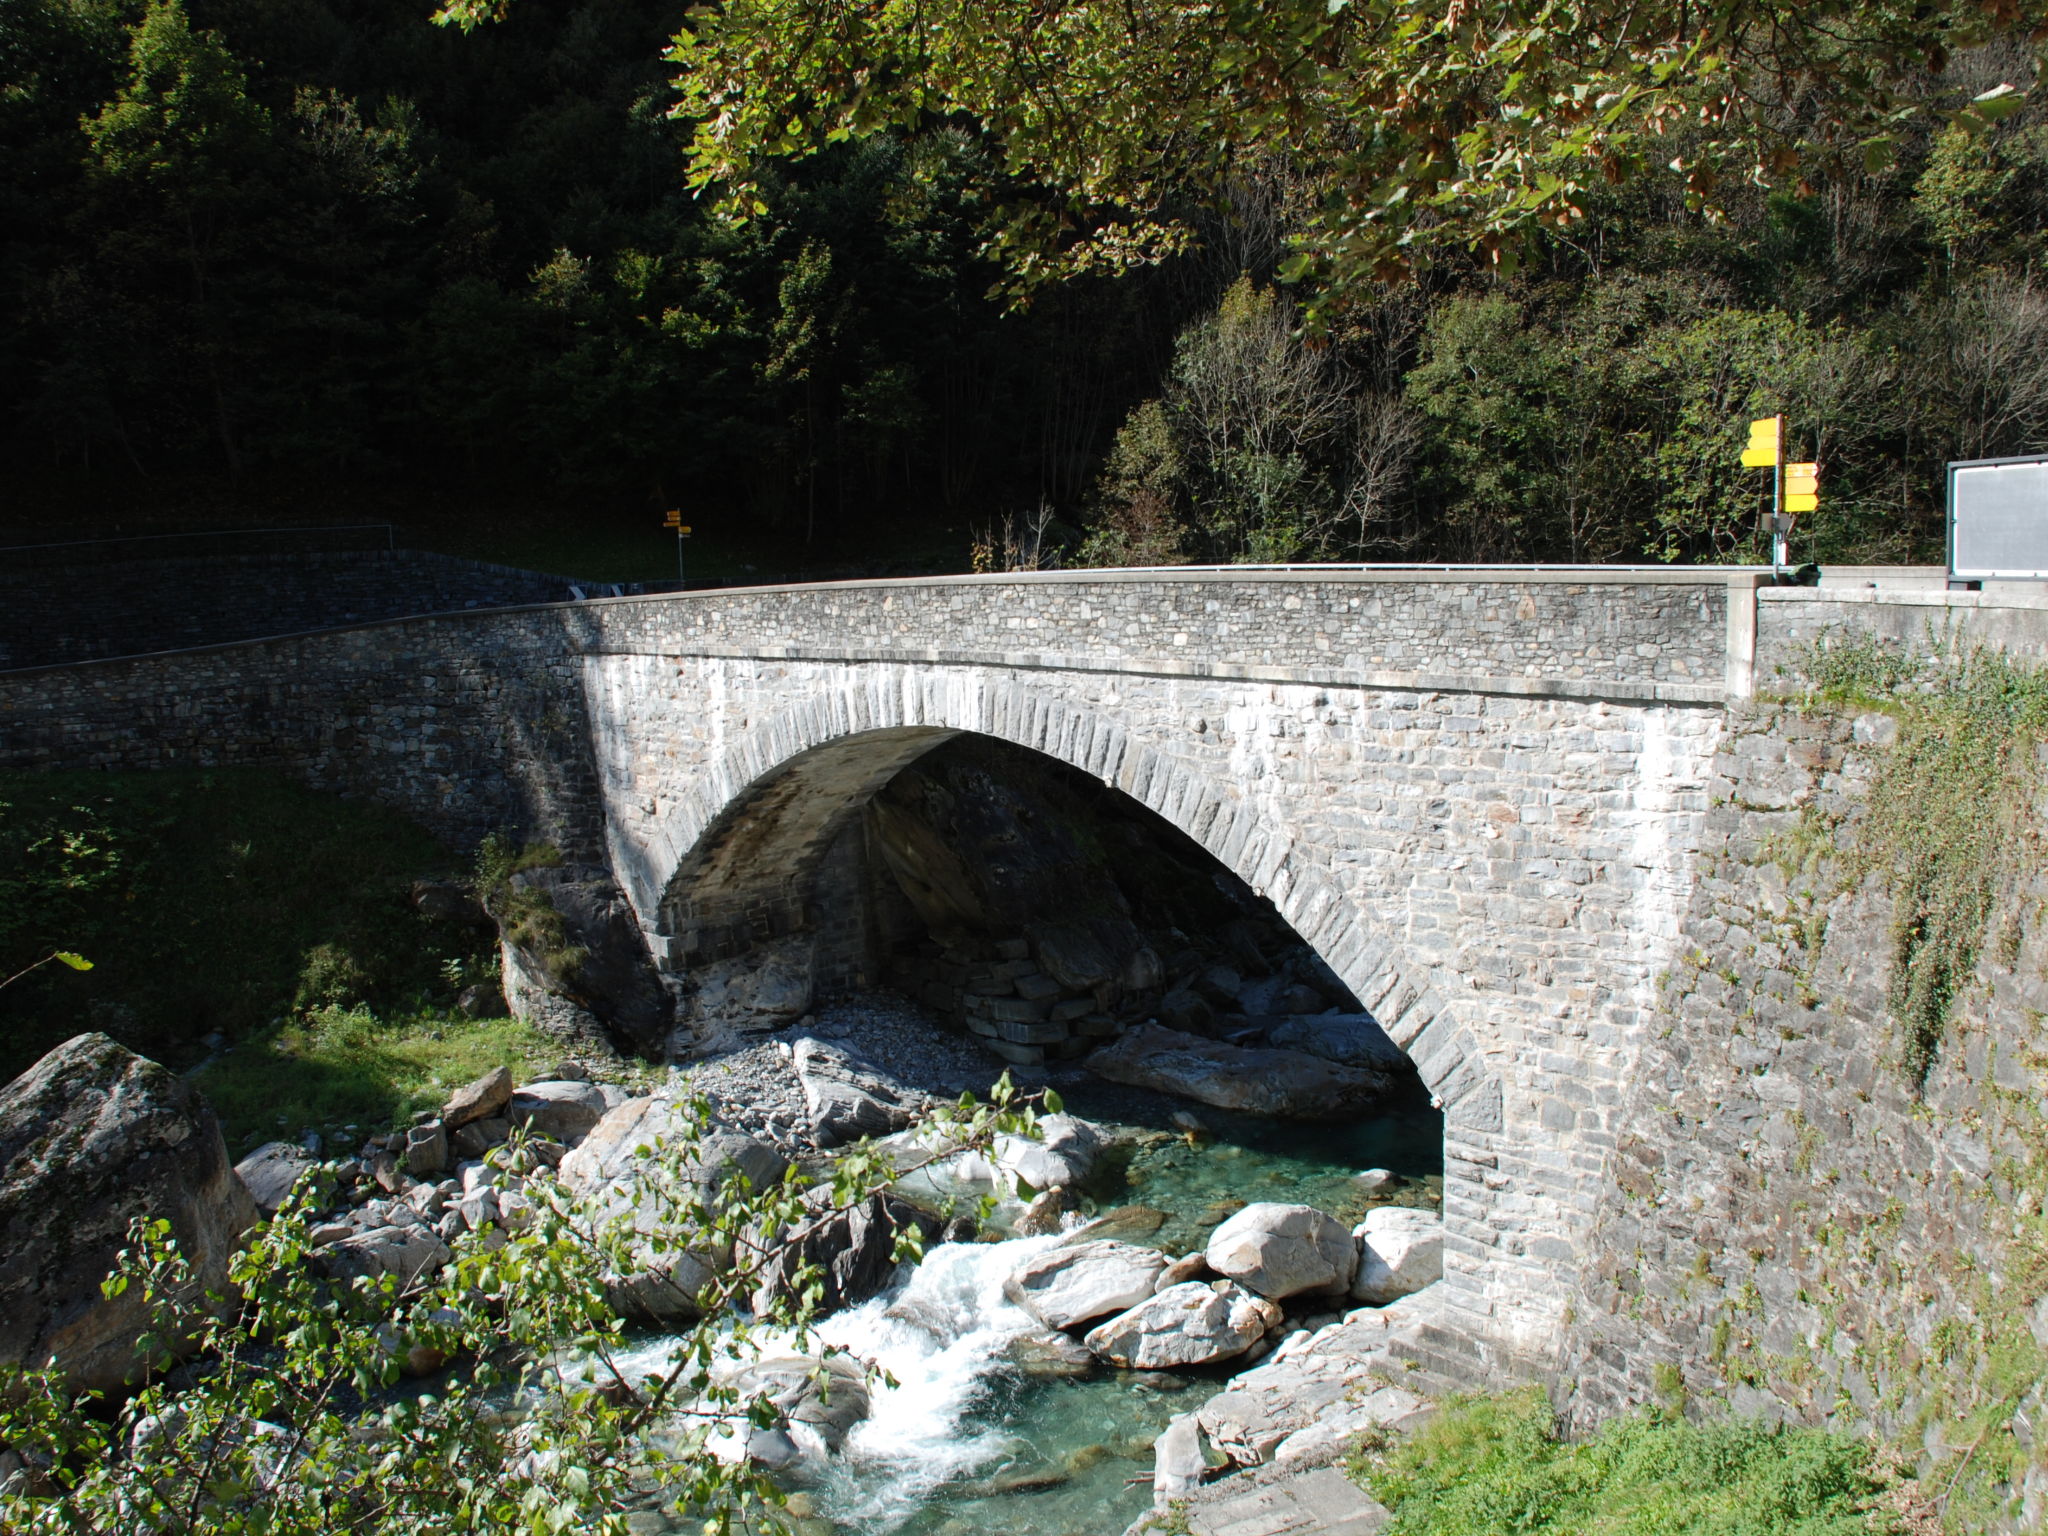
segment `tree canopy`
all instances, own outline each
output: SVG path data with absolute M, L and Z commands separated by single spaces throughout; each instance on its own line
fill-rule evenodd
M 1232 183 L 1265 167 L 1289 178 L 1299 220 L 1291 273 L 1315 272 L 1340 290 L 1364 277 L 1405 270 L 1440 246 L 1470 247 L 1512 261 L 1533 232 L 1581 221 L 1590 188 L 1649 175 L 1678 176 L 1694 209 L 1720 211 L 1729 186 L 1797 186 L 1822 173 L 1889 164 L 1905 126 L 1936 111 L 1973 128 L 2017 107 L 2020 88 L 2006 80 L 1956 102 L 1929 88 L 1953 56 L 2002 36 L 2041 36 L 2048 7 L 2037 0 L 1618 0 L 935 0 L 736 0 L 693 9 L 674 45 L 695 186 L 720 188 L 742 213 L 763 211 L 762 168 L 850 139 L 956 119 L 973 123 L 999 143 L 1007 186 L 996 241 L 1018 279 L 1154 259 L 1187 247 L 1189 199 L 1217 201 Z M 492 0 L 451 0 L 445 15 L 470 23 Z

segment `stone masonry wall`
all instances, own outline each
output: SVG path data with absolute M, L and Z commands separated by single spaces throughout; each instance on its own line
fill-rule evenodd
M 46 666 L 277 636 L 401 616 L 563 601 L 571 597 L 567 579 L 422 551 L 370 551 L 0 568 L 0 670 Z
M 1817 1423 L 1886 1436 L 1954 1492 L 1955 1529 L 2036 1528 L 2048 1506 L 2048 1227 L 2041 1216 L 2048 1183 L 2048 865 L 2032 832 L 2031 877 L 2002 902 L 1923 1092 L 1915 1092 L 1901 1064 L 1901 1034 L 1885 1007 L 1894 915 L 1885 877 L 1848 878 L 1873 778 L 1896 725 L 1888 716 L 1777 703 L 1740 710 L 1717 757 L 1697 883 L 1685 919 L 1686 954 L 1665 979 L 1616 1135 L 1610 1188 L 1592 1230 L 1562 1376 L 1580 1423 L 1647 1401 Z

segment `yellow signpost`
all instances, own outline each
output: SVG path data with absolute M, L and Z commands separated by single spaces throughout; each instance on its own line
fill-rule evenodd
M 679 585 L 686 586 L 686 578 L 684 572 L 684 555 L 683 542 L 692 532 L 691 526 L 682 523 L 680 509 L 670 509 L 664 513 L 664 526 L 676 532 L 678 541 L 678 571 Z
M 1784 459 L 1785 417 L 1777 415 L 1751 421 L 1748 441 L 1740 461 L 1748 468 L 1767 468 L 1773 471 L 1772 509 L 1769 516 L 1774 574 L 1781 574 L 1788 561 L 1788 541 L 1797 513 L 1818 510 L 1818 463 L 1785 464 Z

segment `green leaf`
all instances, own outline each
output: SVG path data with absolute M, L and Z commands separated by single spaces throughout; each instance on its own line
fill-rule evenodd
M 63 964 L 76 971 L 87 971 L 93 969 L 93 963 L 76 953 L 64 951 L 57 951 L 53 957 Z
M 1044 1091 L 1043 1100 L 1046 1111 L 1051 1114 L 1059 1114 L 1063 1112 L 1063 1099 L 1056 1090 L 1049 1087 Z
M 1968 110 L 1989 123 L 2000 121 L 2018 112 L 2025 103 L 2027 94 L 2009 83 L 2004 83 L 1974 97 Z

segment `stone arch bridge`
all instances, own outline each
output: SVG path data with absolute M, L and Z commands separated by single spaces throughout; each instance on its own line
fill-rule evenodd
M 898 770 L 941 742 L 973 732 L 1045 754 L 1116 787 L 1168 820 L 1269 899 L 1406 1048 L 1445 1110 L 1446 1317 L 1477 1373 L 1544 1367 L 1555 1354 L 1638 1037 L 1678 948 L 1725 702 L 1753 691 L 1763 578 L 1751 570 L 1353 570 L 1068 572 L 710 592 L 434 616 L 138 658 L 0 674 L 0 767 L 143 767 L 262 762 L 401 805 L 454 839 L 507 828 L 611 865 L 659 964 L 678 971 L 771 937 L 808 936 L 821 973 L 858 972 L 863 954 L 842 890 L 860 872 L 835 854 L 851 817 Z

